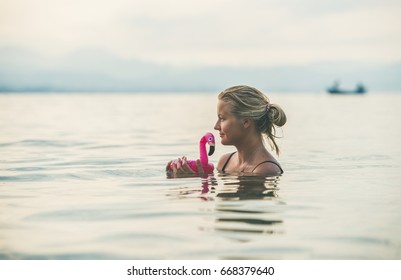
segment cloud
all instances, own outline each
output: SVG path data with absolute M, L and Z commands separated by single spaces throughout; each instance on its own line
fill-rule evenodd
M 394 0 L 338 1 L 318 0 L 270 0 L 229 1 L 225 0 L 182 1 L 174 0 L 169 1 L 155 0 L 144 1 L 124 0 L 105 1 L 97 0 L 36 0 L 0 0 L 0 41 L 2 45 L 21 46 L 39 51 L 47 55 L 58 56 L 87 47 L 107 50 L 122 58 L 131 59 L 135 58 L 160 63 L 179 65 L 198 65 L 267 66 L 311 63 L 321 61 L 344 61 L 351 60 L 377 62 L 393 62 L 401 59 L 401 18 L 399 14 L 401 3 Z

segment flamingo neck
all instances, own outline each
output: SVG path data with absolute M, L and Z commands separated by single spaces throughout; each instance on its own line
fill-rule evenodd
M 206 149 L 206 142 L 203 137 L 200 141 L 199 145 L 200 155 L 200 161 L 202 165 L 207 165 L 208 163 L 208 157 Z

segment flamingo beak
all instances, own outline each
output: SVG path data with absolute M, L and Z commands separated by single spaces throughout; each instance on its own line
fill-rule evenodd
M 210 146 L 208 156 L 214 155 L 213 154 L 215 150 L 215 148 L 214 144 L 210 144 Z

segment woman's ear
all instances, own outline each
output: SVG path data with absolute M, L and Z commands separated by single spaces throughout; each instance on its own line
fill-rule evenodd
M 243 124 L 244 128 L 248 128 L 251 124 L 251 119 L 247 118 L 245 119 L 243 119 Z

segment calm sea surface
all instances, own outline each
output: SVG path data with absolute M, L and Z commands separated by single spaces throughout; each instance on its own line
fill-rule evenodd
M 204 132 L 213 131 L 216 115 L 216 94 L 0 94 L 0 259 L 401 259 L 401 93 L 369 93 L 363 96 L 332 96 L 322 93 L 270 94 L 271 102 L 280 104 L 287 113 L 288 123 L 279 132 L 284 137 L 278 140 L 282 153 L 279 160 L 286 172 L 280 177 L 260 178 L 215 173 L 207 178 L 167 179 L 164 170 L 168 161 L 183 155 L 195 159 L 199 157 L 198 142 Z M 210 159 L 215 164 L 221 155 L 235 149 L 217 143 L 216 152 Z

